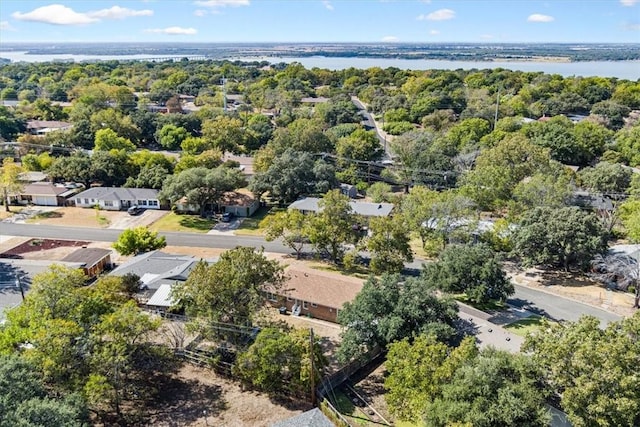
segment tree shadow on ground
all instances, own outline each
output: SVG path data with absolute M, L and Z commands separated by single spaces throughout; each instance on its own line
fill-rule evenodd
M 540 284 L 544 286 L 552 286 L 575 287 L 592 286 L 596 283 L 591 279 L 585 276 L 580 272 L 570 272 L 546 270 L 539 273 Z
M 545 310 L 536 306 L 536 305 L 527 300 L 519 298 L 507 298 L 507 303 L 513 306 L 524 309 L 534 314 L 539 316 L 544 317 L 557 322 L 561 320 L 556 318 L 552 316 Z
M 64 213 L 56 211 L 49 211 L 45 212 L 42 212 L 38 213 L 31 218 L 31 219 L 35 220 L 39 219 L 43 219 L 62 218 L 64 215 Z
M 221 386 L 204 384 L 197 380 L 180 378 L 176 376 L 168 376 L 162 382 L 158 384 L 157 393 L 152 400 L 154 406 L 148 409 L 147 425 L 156 425 L 160 423 L 171 426 L 180 426 L 189 425 L 203 417 L 205 409 L 207 416 L 216 417 L 228 407 L 223 395 L 223 390 Z

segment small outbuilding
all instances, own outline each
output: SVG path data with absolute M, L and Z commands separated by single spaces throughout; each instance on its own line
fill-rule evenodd
M 83 271 L 89 278 L 93 278 L 97 276 L 105 270 L 110 269 L 112 265 L 110 256 L 112 251 L 107 249 L 97 248 L 80 248 L 65 257 L 60 261 L 80 264 Z

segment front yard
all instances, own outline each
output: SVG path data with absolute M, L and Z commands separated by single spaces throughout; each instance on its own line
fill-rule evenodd
M 203 218 L 197 215 L 177 214 L 174 212 L 170 212 L 152 224 L 149 228 L 153 231 L 177 232 L 207 233 L 219 222 L 215 219 Z

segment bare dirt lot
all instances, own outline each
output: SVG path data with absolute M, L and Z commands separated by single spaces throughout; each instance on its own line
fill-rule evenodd
M 311 406 L 303 403 L 279 402 L 273 400 L 265 394 L 249 391 L 243 391 L 238 383 L 226 379 L 209 370 L 185 364 L 178 372 L 173 383 L 162 394 L 162 403 L 157 406 L 151 415 L 149 425 L 164 427 L 187 426 L 254 427 L 269 426 L 275 422 L 297 415 L 311 408 Z

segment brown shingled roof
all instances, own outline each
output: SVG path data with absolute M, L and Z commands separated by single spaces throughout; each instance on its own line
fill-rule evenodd
M 93 266 L 107 256 L 111 254 L 111 250 L 99 248 L 80 248 L 65 257 L 60 261 L 67 262 L 76 262 L 84 264 L 85 267 L 89 268 Z
M 363 286 L 363 280 L 352 277 L 343 276 L 333 273 L 318 271 L 300 267 L 294 265 L 287 268 L 286 272 L 289 279 L 276 293 L 290 298 L 297 299 L 329 307 L 340 309 L 345 302 L 353 301 Z M 273 292 L 272 288 L 264 290 Z

